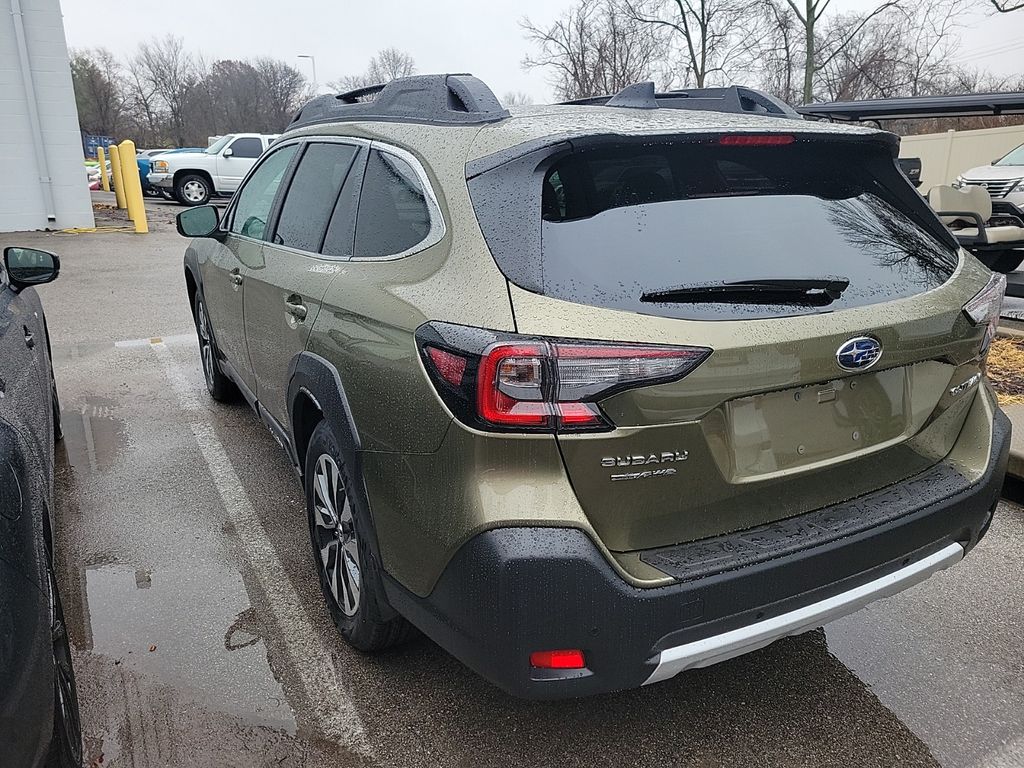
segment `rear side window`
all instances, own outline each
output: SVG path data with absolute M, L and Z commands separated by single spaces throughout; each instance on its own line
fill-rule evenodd
M 426 200 L 424 188 L 414 169 L 402 159 L 392 154 L 373 150 L 369 156 L 360 194 L 355 239 L 355 256 L 360 257 L 379 257 L 399 254 L 410 249 L 424 240 L 430 232 L 431 226 L 430 210 Z
M 274 243 L 292 248 L 313 252 L 319 251 L 342 188 L 350 172 L 359 149 L 351 145 L 338 143 L 311 143 L 306 149 L 292 178 L 278 219 Z
M 235 140 L 230 147 L 232 151 L 232 157 L 245 158 L 258 158 L 262 153 L 263 149 L 261 139 L 253 137 L 243 137 Z
M 573 302 L 671 317 L 718 320 L 826 312 L 905 297 L 937 287 L 950 278 L 958 262 L 957 248 L 899 170 L 886 146 L 872 142 L 826 142 L 804 139 L 778 146 L 725 146 L 706 140 L 597 146 L 564 154 L 555 160 L 509 170 L 482 183 L 471 180 L 474 204 L 494 256 L 510 279 L 531 290 Z M 651 301 L 652 294 L 739 281 L 834 278 L 850 283 L 839 298 L 824 305 L 789 303 L 770 305 L 748 301 Z M 493 189 L 505 189 L 504 197 L 488 198 Z
M 257 239 L 264 239 L 270 211 L 282 179 L 296 150 L 297 145 L 288 145 L 274 152 L 263 161 L 246 181 L 236 196 L 236 203 L 230 228 L 233 233 Z

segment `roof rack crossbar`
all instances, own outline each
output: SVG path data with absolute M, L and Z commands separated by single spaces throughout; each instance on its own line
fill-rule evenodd
M 617 94 L 589 97 L 564 102 L 562 104 L 653 109 L 658 108 L 700 110 L 746 114 L 759 114 L 797 119 L 802 117 L 788 105 L 765 92 L 742 86 L 675 90 L 656 93 L 653 82 L 644 82 L 628 86 Z
M 418 75 L 393 80 L 385 84 L 370 85 L 339 94 L 318 96 L 303 106 L 293 119 L 289 128 L 318 123 L 360 120 L 389 121 L 452 125 L 468 125 L 498 121 L 511 116 L 487 85 L 469 73 Z M 376 96 L 371 100 L 363 100 L 368 96 Z

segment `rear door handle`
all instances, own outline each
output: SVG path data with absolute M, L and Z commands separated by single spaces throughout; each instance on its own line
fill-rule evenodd
M 302 302 L 301 297 L 292 295 L 288 297 L 285 301 L 286 312 L 300 322 L 304 321 L 307 315 L 307 307 Z

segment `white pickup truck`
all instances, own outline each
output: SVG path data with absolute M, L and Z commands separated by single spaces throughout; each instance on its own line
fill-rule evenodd
M 192 206 L 205 204 L 214 195 L 231 195 L 236 191 L 242 180 L 259 157 L 278 136 L 248 133 L 237 133 L 223 136 L 203 151 L 185 152 L 158 155 L 153 158 L 148 179 L 153 186 L 163 192 L 171 194 L 182 205 Z

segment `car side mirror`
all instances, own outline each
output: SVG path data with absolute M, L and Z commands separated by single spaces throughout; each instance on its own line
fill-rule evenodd
M 190 208 L 178 214 L 176 218 L 176 227 L 179 234 L 186 237 L 200 238 L 209 237 L 216 237 L 219 231 L 220 213 L 217 207 L 212 205 L 205 205 Z
M 36 249 L 13 246 L 6 247 L 3 254 L 4 264 L 9 279 L 13 286 L 20 288 L 52 282 L 59 274 L 60 262 L 57 256 L 49 252 Z
M 233 155 L 233 151 L 231 147 L 227 147 L 223 152 L 222 155 L 225 157 L 230 157 Z

